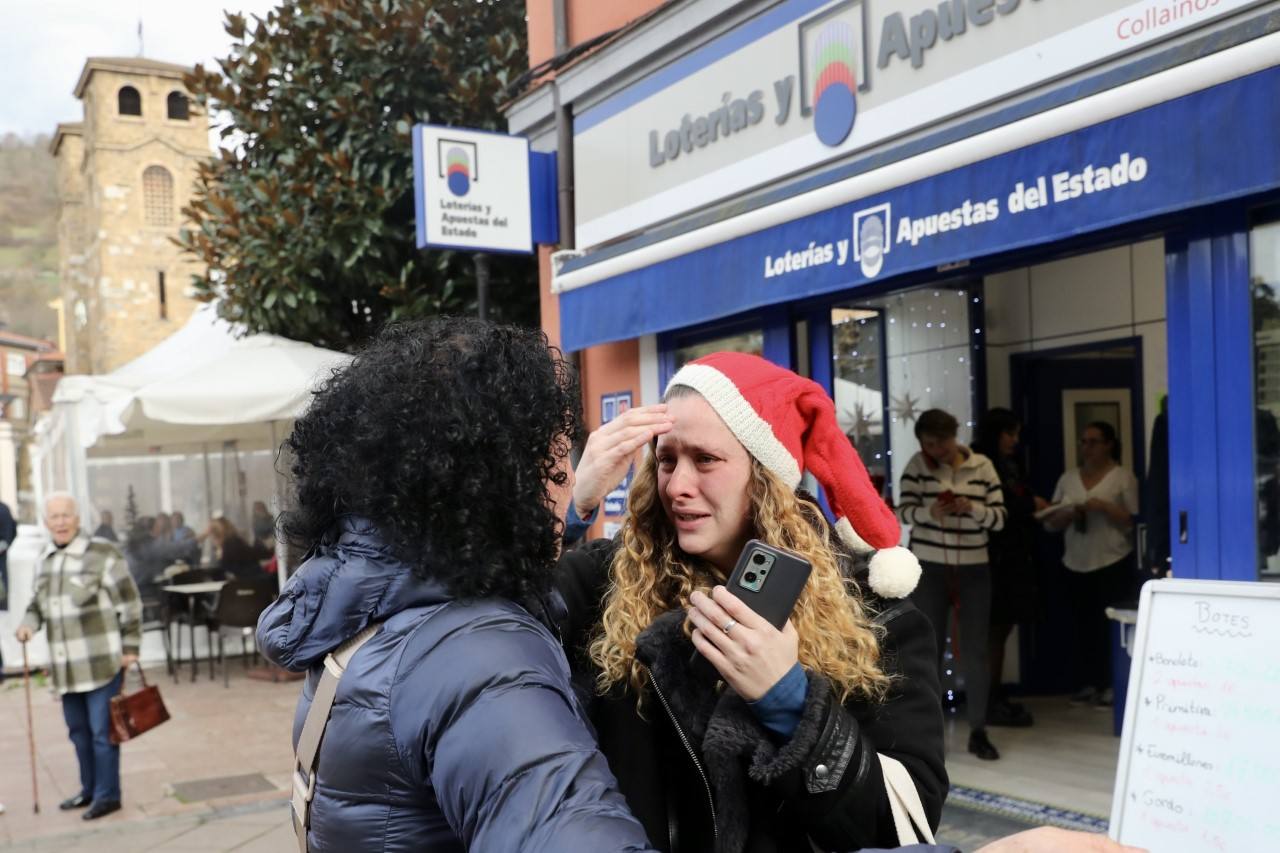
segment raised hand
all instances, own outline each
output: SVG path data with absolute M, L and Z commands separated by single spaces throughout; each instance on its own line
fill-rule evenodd
M 673 422 L 664 403 L 651 406 L 632 408 L 590 434 L 575 472 L 574 503 L 579 515 L 587 517 L 624 478 L 631 463 L 640 458 L 644 447 L 657 436 L 670 431 Z

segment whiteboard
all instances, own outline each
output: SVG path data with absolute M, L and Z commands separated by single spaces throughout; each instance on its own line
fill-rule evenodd
M 1263 851 L 1280 849 L 1280 584 L 1159 579 L 1142 587 L 1110 826 L 1111 838 L 1158 853 L 1189 851 Z

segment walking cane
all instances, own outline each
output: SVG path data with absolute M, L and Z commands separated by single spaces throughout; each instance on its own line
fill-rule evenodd
M 39 814 L 39 805 L 36 756 L 31 699 L 29 664 L 28 660 L 27 641 L 23 640 L 22 644 L 24 685 L 26 698 L 27 724 L 32 781 L 34 813 Z

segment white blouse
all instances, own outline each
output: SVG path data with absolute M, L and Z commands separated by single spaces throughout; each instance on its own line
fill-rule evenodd
M 1134 547 L 1132 526 L 1120 526 L 1105 512 L 1087 512 L 1083 532 L 1074 521 L 1065 530 L 1065 549 L 1063 561 L 1067 568 L 1076 572 L 1092 572 L 1117 562 L 1131 553 Z M 1083 504 L 1094 498 L 1123 506 L 1132 516 L 1139 512 L 1138 481 L 1132 472 L 1117 465 L 1113 468 L 1091 489 L 1085 488 L 1078 469 L 1069 470 L 1061 476 L 1055 489 L 1051 503 Z

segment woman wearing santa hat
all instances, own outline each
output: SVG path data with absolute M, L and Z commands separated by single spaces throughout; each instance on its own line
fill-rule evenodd
M 686 365 L 672 378 L 661 405 L 634 409 L 592 434 L 577 470 L 573 512 L 589 517 L 636 459 L 626 518 L 616 539 L 592 542 L 561 557 L 557 585 L 568 611 L 563 638 L 605 754 L 630 807 L 658 849 L 666 851 L 810 851 L 892 846 L 936 829 L 948 784 L 933 634 L 927 620 L 907 599 L 920 574 L 915 558 L 898 546 L 900 529 L 836 421 L 833 402 L 818 384 L 752 355 L 718 352 Z M 808 559 L 813 570 L 788 623 L 779 631 L 723 588 L 745 543 L 753 537 Z M 813 499 L 797 489 L 805 469 L 821 484 L 837 523 L 829 525 Z M 715 671 L 693 664 L 695 648 Z

